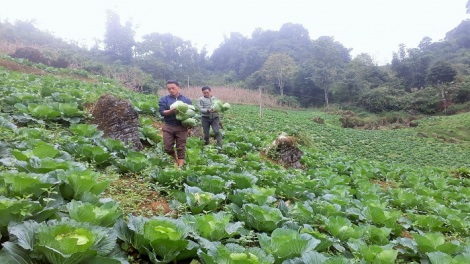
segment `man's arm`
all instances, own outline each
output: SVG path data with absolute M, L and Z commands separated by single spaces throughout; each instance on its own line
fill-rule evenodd
M 169 116 L 178 112 L 178 110 L 174 109 L 169 109 L 168 103 L 166 99 L 166 97 L 162 97 L 159 101 L 159 111 L 161 116 Z
M 198 107 L 201 113 L 209 113 L 209 110 L 211 109 L 205 108 L 204 107 L 204 103 L 202 98 L 201 97 L 198 101 Z

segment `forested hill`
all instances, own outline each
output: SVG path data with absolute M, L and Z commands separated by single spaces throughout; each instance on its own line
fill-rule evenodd
M 412 121 L 419 124 L 404 129 L 376 130 L 345 129 L 342 125 L 364 120 L 370 113 L 360 112 L 356 116 L 349 108 L 362 106 L 371 111 L 383 113 L 382 120 L 393 120 L 396 129 L 402 125 L 395 115 L 384 111 L 401 109 L 416 113 L 454 113 L 468 109 L 466 65 L 443 59 L 438 63 L 423 50 L 405 50 L 386 70 L 379 67 L 366 55 L 351 59 L 348 50 L 328 36 L 312 41 L 300 25 L 286 24 L 278 31 L 259 31 L 250 40 L 233 34 L 209 57 L 191 48 L 191 44 L 171 35 L 150 34 L 142 43 L 132 42 L 132 53 L 111 49 L 109 35 L 103 48 L 82 49 L 38 31 L 28 23 L 10 24 L 0 24 L 0 32 L 18 39 L 1 38 L 0 81 L 0 263 L 75 263 L 79 264 L 218 263 L 286 264 L 303 263 L 375 263 L 388 264 L 411 263 L 470 263 L 470 182 L 469 137 L 470 113 L 448 116 L 433 116 Z M 296 103 L 308 106 L 330 102 L 330 108 L 312 109 L 263 108 L 262 117 L 258 105 L 234 104 L 223 116 L 223 146 L 207 145 L 197 136 L 188 137 L 185 165 L 180 169 L 163 150 L 156 89 L 161 88 L 166 78 L 177 78 L 183 86 L 196 85 L 200 97 L 200 84 L 246 87 L 279 95 L 279 101 L 292 105 Z M 128 100 L 139 115 L 137 131 L 144 148 L 137 152 L 132 146 L 108 137 L 92 121 L 91 107 L 104 93 Z M 295 153 L 297 168 L 285 166 L 274 140 L 287 137 Z M 293 73 L 281 89 L 271 80 L 273 64 Z M 429 63 L 424 86 L 407 86 L 407 80 L 418 81 L 417 60 Z M 247 59 L 265 57 L 260 69 L 253 64 L 252 73 L 244 77 L 240 71 L 248 68 Z M 234 63 L 244 67 L 221 69 L 221 63 Z M 254 40 L 272 45 L 263 46 L 264 53 L 258 52 Z M 399 75 L 397 68 L 415 77 L 409 79 Z M 243 96 L 252 98 L 259 91 L 253 90 Z M 304 43 L 303 56 L 297 43 Z M 225 54 L 227 59 L 215 60 Z M 187 62 L 188 57 L 200 59 Z
M 164 34 L 153 32 L 145 35 L 140 42 L 135 39 L 132 22 L 122 23 L 118 14 L 109 11 L 104 39 L 92 47 L 81 48 L 75 43 L 67 43 L 46 32 L 39 31 L 32 22 L 18 21 L 14 23 L 4 22 L 0 24 L 1 54 L 14 54 L 17 47 L 28 47 L 37 49 L 50 61 L 61 62 L 64 67 L 85 70 L 93 74 L 119 79 L 129 88 L 141 92 L 153 92 L 164 84 L 164 80 L 173 79 L 178 80 L 184 85 L 200 86 L 207 85 L 233 86 L 264 91 L 276 95 L 282 103 L 304 107 L 318 107 L 338 105 L 343 108 L 356 107 L 372 112 L 405 111 L 424 114 L 451 114 L 469 110 L 470 92 L 469 78 L 470 52 L 470 20 L 463 21 L 448 32 L 444 40 L 436 41 L 424 36 L 418 47 L 398 46 L 390 64 L 379 66 L 369 54 L 362 54 L 352 57 L 350 49 L 330 36 L 322 36 L 316 39 L 311 38 L 307 29 L 300 24 L 286 23 L 278 30 L 255 29 L 249 38 L 237 33 L 231 33 L 210 56 L 207 51 L 196 49 L 191 42 L 168 33 Z

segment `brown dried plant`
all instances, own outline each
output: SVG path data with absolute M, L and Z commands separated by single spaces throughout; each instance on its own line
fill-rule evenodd
M 260 101 L 260 95 L 258 90 L 252 90 L 234 87 L 226 86 L 211 86 L 212 91 L 212 95 L 225 102 L 232 104 L 259 105 Z M 202 96 L 201 86 L 192 86 L 188 87 L 181 87 L 180 92 L 185 96 L 193 100 L 195 100 Z M 274 95 L 263 94 L 261 99 L 263 107 L 272 108 L 278 108 L 282 107 L 281 103 L 276 99 Z M 163 88 L 158 91 L 159 96 L 164 96 L 169 93 Z

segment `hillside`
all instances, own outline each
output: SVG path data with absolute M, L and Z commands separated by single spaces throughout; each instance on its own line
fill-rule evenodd
M 131 92 L 114 80 L 73 70 L 37 69 L 9 64 L 13 72 L 0 67 L 0 220 L 1 241 L 0 258 L 6 263 L 219 263 L 226 261 L 237 263 L 439 263 L 470 263 L 470 218 L 470 184 L 469 143 L 464 135 L 469 114 L 420 119 L 418 127 L 392 130 L 363 130 L 342 128 L 338 115 L 309 109 L 265 108 L 260 118 L 258 106 L 235 104 L 224 115 L 224 147 L 219 149 L 212 145 L 204 146 L 198 137 L 188 138 L 186 165 L 179 171 L 163 151 L 158 129 L 160 121 L 156 109 L 157 95 Z M 101 138 L 102 133 L 91 123 L 90 107 L 105 92 L 130 101 L 139 113 L 141 137 L 147 147 L 139 152 L 115 140 Z M 286 168 L 276 161 L 276 154 L 265 150 L 282 131 L 294 138 L 302 151 L 302 169 Z M 439 130 L 457 143 L 451 143 L 431 134 Z M 324 125 L 313 121 L 317 117 L 324 119 Z

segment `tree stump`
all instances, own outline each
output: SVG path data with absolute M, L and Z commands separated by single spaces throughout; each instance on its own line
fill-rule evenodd
M 137 150 L 141 150 L 143 146 L 140 140 L 140 137 L 138 129 L 139 125 L 139 115 L 128 100 L 119 100 L 109 94 L 105 94 L 100 97 L 93 108 L 92 114 L 95 119 L 91 122 L 97 125 L 99 129 L 103 131 L 104 133 L 103 137 L 109 137 L 116 140 L 120 140 L 126 144 L 130 144 L 132 149 Z
M 193 126 L 195 127 L 191 127 L 188 131 L 189 132 L 188 135 L 190 137 L 197 137 L 202 140 L 204 139 L 203 131 L 202 130 L 200 126 Z
M 297 146 L 296 142 L 294 138 L 290 136 L 280 135 L 271 145 L 268 149 L 267 153 L 270 158 L 277 161 L 286 167 L 290 167 L 298 169 L 302 169 L 304 167 L 300 164 L 300 160 L 304 154 Z

